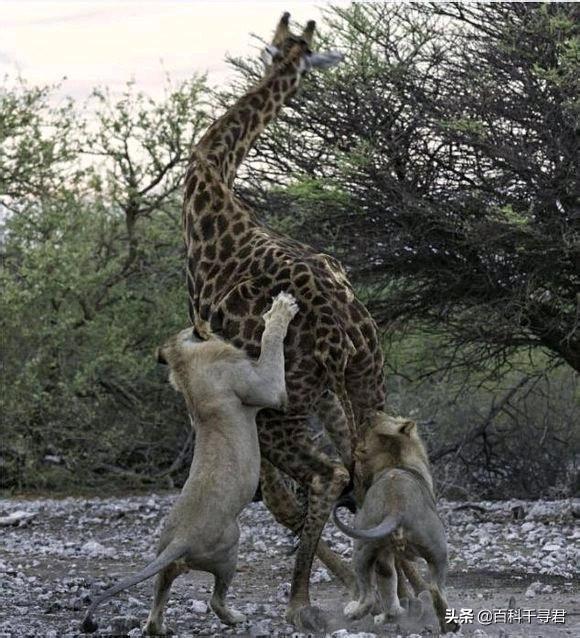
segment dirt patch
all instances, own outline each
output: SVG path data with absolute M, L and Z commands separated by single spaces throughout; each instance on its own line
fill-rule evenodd
M 41 636 L 49 638 L 79 635 L 79 622 L 93 594 L 141 566 L 152 557 L 161 523 L 176 495 L 162 495 L 80 499 L 3 500 L 2 509 L 5 515 L 20 511 L 35 515 L 20 525 L 0 529 L 3 541 L 0 556 L 2 607 L 0 614 L 0 636 Z M 449 604 L 465 621 L 460 636 L 580 636 L 580 584 L 576 570 L 580 537 L 574 516 L 578 504 L 571 501 L 523 503 L 526 515 L 522 520 L 512 521 L 513 502 L 481 503 L 485 511 L 454 511 L 454 503 L 441 503 L 441 512 L 447 524 L 450 549 Z M 248 616 L 245 624 L 234 629 L 222 625 L 205 606 L 213 582 L 208 574 L 194 573 L 181 577 L 174 585 L 167 613 L 167 623 L 179 636 L 210 635 L 291 636 L 294 629 L 283 620 L 292 569 L 294 538 L 274 521 L 261 503 L 254 503 L 241 515 L 242 534 L 238 572 L 231 593 L 231 604 Z M 340 638 L 356 635 L 391 636 L 430 635 L 438 630 L 432 613 L 415 605 L 398 625 L 375 626 L 371 617 L 349 624 L 341 612 L 350 597 L 341 585 L 334 582 L 318 562 L 313 571 L 312 600 L 327 612 L 330 631 Z M 101 607 L 97 614 L 101 634 L 138 636 L 148 612 L 152 585 L 148 581 Z M 324 534 L 330 544 L 346 558 L 350 557 L 351 543 L 329 523 Z

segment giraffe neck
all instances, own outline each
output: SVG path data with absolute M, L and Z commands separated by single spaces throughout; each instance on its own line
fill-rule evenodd
M 212 124 L 195 148 L 194 157 L 202 156 L 217 170 L 226 186 L 231 187 L 235 178 L 238 168 L 259 136 L 270 122 L 277 115 L 284 104 L 297 90 L 303 71 L 303 64 L 300 60 L 297 62 L 284 64 L 270 72 L 262 81 L 243 96 L 222 116 Z

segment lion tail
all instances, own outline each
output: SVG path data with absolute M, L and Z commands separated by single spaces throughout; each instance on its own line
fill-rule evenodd
M 93 613 L 98 606 L 119 592 L 129 588 L 153 576 L 187 553 L 187 547 L 169 545 L 166 549 L 161 552 L 158 557 L 140 571 L 132 575 L 105 591 L 92 602 L 86 613 L 81 626 L 81 630 L 85 633 L 92 633 L 97 630 L 98 625 L 92 618 Z
M 334 522 L 340 530 L 348 536 L 360 540 L 364 540 L 373 541 L 382 539 L 392 534 L 401 523 L 401 516 L 397 512 L 388 514 L 380 524 L 372 528 L 366 529 L 359 529 L 351 528 L 341 521 L 338 515 L 338 508 L 344 504 L 339 501 L 335 505 L 332 513 Z

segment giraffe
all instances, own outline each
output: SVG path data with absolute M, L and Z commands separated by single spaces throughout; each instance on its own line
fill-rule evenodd
M 288 401 L 286 414 L 264 409 L 258 417 L 258 430 L 262 457 L 303 486 L 308 496 L 306 511 L 301 515 L 300 533 L 286 618 L 301 630 L 324 630 L 325 622 L 323 612 L 310 604 L 309 581 L 313 558 L 333 503 L 349 483 L 352 466 L 347 468 L 338 454 L 327 453 L 316 445 L 308 425 L 308 416 L 315 413 L 322 395 L 330 389 L 340 400 L 348 424 L 351 453 L 356 443 L 355 427 L 362 427 L 369 413 L 384 408 L 383 358 L 374 321 L 356 297 L 339 262 L 293 239 L 281 236 L 260 223 L 254 212 L 234 195 L 233 185 L 237 170 L 255 141 L 297 90 L 302 76 L 312 68 L 333 66 L 342 58 L 336 53 L 313 53 L 311 48 L 316 22 L 310 21 L 299 37 L 289 30 L 289 14 L 285 12 L 277 26 L 272 43 L 266 47 L 262 58 L 267 68 L 263 79 L 235 102 L 206 132 L 193 149 L 185 179 L 183 226 L 187 256 L 187 280 L 190 318 L 196 335 L 203 338 L 215 333 L 257 358 L 263 325 L 261 317 L 271 298 L 283 290 L 294 295 L 301 311 L 290 325 L 285 346 L 286 378 Z

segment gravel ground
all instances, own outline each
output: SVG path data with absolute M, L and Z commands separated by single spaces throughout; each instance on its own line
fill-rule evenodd
M 1 528 L 0 566 L 2 602 L 0 613 L 0 636 L 42 636 L 48 638 L 79 635 L 79 622 L 92 595 L 147 562 L 152 557 L 161 523 L 177 494 L 153 494 L 118 498 L 4 499 L 0 506 L 2 517 L 27 518 Z M 471 508 L 456 510 L 457 503 L 441 501 L 440 509 L 447 526 L 450 550 L 449 605 L 456 610 L 473 610 L 474 622 L 463 622 L 459 636 L 580 636 L 579 526 L 580 500 L 478 503 L 485 511 Z M 241 516 L 242 534 L 238 570 L 230 595 L 232 605 L 246 614 L 247 622 L 235 629 L 225 627 L 207 607 L 212 581 L 208 574 L 194 573 L 183 576 L 174 584 L 167 612 L 167 623 L 179 636 L 236 634 L 256 637 L 292 635 L 294 630 L 283 620 L 294 558 L 288 554 L 294 546 L 292 537 L 272 519 L 261 503 L 252 503 Z M 312 590 L 314 602 L 326 610 L 331 634 L 336 638 L 387 636 L 423 636 L 437 633 L 433 614 L 414 609 L 398 624 L 375 628 L 370 617 L 357 622 L 346 622 L 341 611 L 349 595 L 318 562 L 313 569 Z M 98 610 L 96 617 L 102 634 L 140 636 L 152 594 L 150 581 L 118 596 Z M 348 559 L 352 544 L 329 523 L 324 534 L 334 549 Z M 477 619 L 485 620 L 486 609 L 498 622 L 482 625 Z M 514 507 L 523 517 L 514 521 Z M 535 611 L 530 623 L 528 610 Z M 463 612 L 466 621 L 471 613 Z

